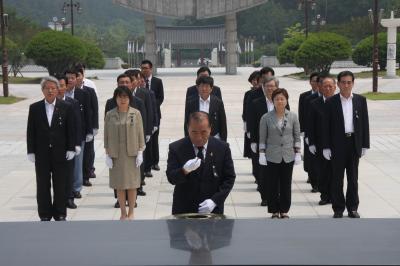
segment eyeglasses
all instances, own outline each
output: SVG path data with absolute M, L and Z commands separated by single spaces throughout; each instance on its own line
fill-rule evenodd
M 349 85 L 353 84 L 353 81 L 340 81 L 341 84 L 345 85 Z

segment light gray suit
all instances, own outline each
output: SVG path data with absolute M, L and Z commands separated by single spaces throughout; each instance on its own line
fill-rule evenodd
M 294 161 L 295 155 L 294 147 L 299 148 L 301 147 L 299 121 L 296 114 L 288 110 L 285 110 L 285 114 L 283 120 L 282 127 L 279 125 L 275 110 L 274 110 L 263 115 L 260 121 L 259 132 L 259 143 L 260 147 L 265 147 L 267 161 L 275 163 L 281 163 L 282 159 L 287 163 Z

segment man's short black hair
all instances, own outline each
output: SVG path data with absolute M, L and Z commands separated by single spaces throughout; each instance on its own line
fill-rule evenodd
M 131 77 L 140 78 L 141 76 L 142 75 L 140 70 L 138 69 L 131 69 L 127 70 L 123 73 Z
M 64 74 L 66 75 L 69 74 L 74 74 L 75 76 L 79 76 L 78 75 L 80 72 L 75 68 L 70 68 L 66 70 Z
M 270 72 L 272 73 L 272 76 L 275 76 L 275 72 L 274 72 L 273 68 L 266 66 L 267 67 L 263 67 L 260 71 L 260 74 L 263 75 L 264 75 Z
M 352 78 L 353 83 L 355 78 L 354 75 L 351 71 L 343 71 L 339 73 L 337 77 L 337 81 L 340 82 L 341 78 L 347 76 L 351 76 Z
M 314 77 L 317 76 L 318 77 L 319 76 L 319 72 L 315 72 L 311 73 L 309 77 L 309 81 L 311 82 Z M 318 79 L 317 80 L 318 82 Z
M 207 71 L 209 75 L 210 76 L 211 76 L 211 72 L 210 68 L 206 66 L 203 66 L 199 68 L 197 72 L 197 76 L 199 76 L 200 73 Z
M 121 78 L 125 78 L 128 77 L 132 83 L 132 77 L 131 76 L 124 73 L 120 74 L 117 78 L 117 83 Z
M 322 82 L 324 78 L 329 77 L 329 74 L 326 72 L 320 72 L 317 79 L 317 82 L 320 83 Z
M 150 60 L 146 59 L 142 61 L 141 64 L 141 65 L 145 64 L 149 64 L 150 68 L 154 67 L 153 66 L 152 62 Z
M 261 76 L 260 71 L 255 71 L 251 73 L 248 79 L 249 84 L 250 83 L 255 79 L 257 79 L 258 82 Z
M 212 89 L 213 85 L 213 78 L 208 76 L 201 76 L 199 77 L 198 77 L 196 81 L 196 85 L 199 86 L 201 84 L 209 84 Z
M 125 86 L 118 86 L 114 91 L 113 98 L 116 102 L 116 98 L 119 96 L 128 96 L 129 98 L 130 103 L 134 102 L 133 101 L 133 96 L 130 90 Z
M 62 74 L 58 73 L 60 74 L 56 74 L 55 76 L 57 79 L 57 80 L 61 81 L 59 80 L 64 80 L 66 84 L 68 84 L 68 80 L 66 76 L 67 75 Z
M 77 63 L 76 63 L 74 67 L 79 68 L 87 69 L 86 68 L 86 67 L 85 63 L 81 62 Z
M 194 112 L 189 115 L 189 119 L 187 124 L 188 128 L 192 121 L 197 123 L 201 123 L 202 121 L 206 120 L 208 121 L 208 125 L 209 127 L 211 126 L 210 121 L 209 114 L 203 111 L 197 111 L 199 112 Z

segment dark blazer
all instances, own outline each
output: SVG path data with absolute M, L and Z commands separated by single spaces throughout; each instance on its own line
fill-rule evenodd
M 157 106 L 157 113 L 160 120 L 161 118 L 161 112 L 160 107 L 163 102 L 164 98 L 164 92 L 162 80 L 158 78 L 153 76 L 151 79 L 150 88 L 154 93 L 155 95 Z
M 185 103 L 186 102 L 191 99 L 190 98 L 198 96 L 198 90 L 196 85 L 194 85 L 192 86 L 187 88 Z M 211 95 L 213 95 L 217 97 L 222 101 L 222 96 L 221 91 L 219 87 L 214 85 L 212 91 L 211 90 Z
M 300 126 L 300 131 L 303 132 L 304 132 L 305 127 L 305 123 L 307 115 L 305 112 L 305 98 L 312 94 L 312 91 L 310 90 L 300 94 L 299 98 L 298 109 L 298 115 Z
M 152 124 L 153 127 L 159 127 L 160 123 L 160 118 L 158 112 L 158 108 L 156 99 L 155 94 L 153 91 L 149 90 L 150 95 L 151 103 L 153 107 L 153 111 Z
M 310 101 L 310 105 L 308 109 L 307 122 L 308 135 L 309 142 L 309 146 L 315 145 L 318 153 L 322 154 L 323 142 L 323 135 L 326 130 L 327 124 L 327 106 L 322 96 L 317 98 Z
M 244 95 L 243 101 L 242 118 L 243 122 L 246 122 L 247 120 L 247 104 L 248 104 L 247 100 L 253 89 L 249 89 L 251 90 L 246 91 Z
M 327 102 L 328 125 L 325 130 L 323 142 L 323 148 L 330 148 L 332 152 L 332 160 L 340 160 L 345 158 L 345 133 L 343 111 L 341 103 L 340 94 L 336 94 L 328 99 Z M 353 116 L 355 153 L 361 158 L 362 148 L 370 148 L 369 124 L 368 111 L 366 98 L 360 95 L 353 93 L 353 97 L 352 101 L 353 105 Z
M 133 102 L 130 102 L 130 106 L 140 111 L 142 117 L 142 121 L 143 129 L 144 129 L 146 125 L 145 126 L 146 110 L 143 101 L 139 98 L 135 96 L 133 96 Z M 106 103 L 104 117 L 106 116 L 107 112 L 117 107 L 117 105 L 116 101 L 112 98 L 109 98 Z
M 300 132 L 304 132 L 304 136 L 307 137 L 308 137 L 308 121 L 309 117 L 308 117 L 310 105 L 310 102 L 319 97 L 321 96 L 317 93 L 312 93 L 314 94 L 310 94 L 304 98 L 302 110 L 303 114 L 303 127 Z
M 243 104 L 246 106 L 246 110 L 244 110 L 245 116 L 245 120 L 247 124 L 247 129 L 249 133 L 251 128 L 255 125 L 250 124 L 253 122 L 252 118 L 251 107 L 253 100 L 257 99 L 258 98 L 265 97 L 262 88 L 257 88 L 248 92 L 248 96 L 246 98 L 246 102 Z
M 67 162 L 66 157 L 66 151 L 75 151 L 76 138 L 74 130 L 74 114 L 71 105 L 61 100 L 56 100 L 55 108 L 52 119 L 51 127 L 49 126 L 46 114 L 45 101 L 42 100 L 30 105 L 28 118 L 27 131 L 27 154 L 34 153 L 36 165 L 47 162 L 51 157 L 56 162 Z
M 99 114 L 98 110 L 99 108 L 98 103 L 98 99 L 95 91 L 93 88 L 85 86 L 83 86 L 83 90 L 86 90 L 89 94 L 90 100 L 91 116 L 92 126 L 94 129 L 98 129 L 99 127 Z
M 80 107 L 81 118 L 82 126 L 82 131 L 84 136 L 85 137 L 81 140 L 84 141 L 87 134 L 93 134 L 92 118 L 91 101 L 89 94 L 89 92 L 78 88 L 75 88 L 74 93 L 74 99 L 78 100 Z
M 153 113 L 155 109 L 153 111 L 153 104 L 151 98 L 151 91 L 144 88 L 136 88 L 135 92 L 135 96 L 139 98 L 143 101 L 145 109 L 146 109 L 146 119 L 145 123 L 146 127 L 144 130 L 145 131 L 145 135 L 150 135 L 152 134 L 153 126 Z
M 206 199 L 212 199 L 217 205 L 213 212 L 214 213 L 222 214 L 224 210 L 224 202 L 232 188 L 236 177 L 230 149 L 228 144 L 210 136 L 208 142 L 205 160 L 200 168 L 186 175 L 183 172 L 183 166 L 187 161 L 196 157 L 194 149 L 189 137 L 184 138 L 174 142 L 169 145 L 169 149 L 166 174 L 169 182 L 173 185 L 175 185 L 173 199 L 172 214 L 189 213 L 198 213 L 199 204 Z
M 225 111 L 223 102 L 216 97 L 217 96 L 210 95 L 210 99 L 209 116 L 211 127 L 211 135 L 214 136 L 219 133 L 221 140 L 226 141 L 227 139 L 227 124 Z M 192 97 L 187 103 L 186 101 L 185 109 L 184 130 L 185 136 L 188 136 L 188 130 L 187 125 L 191 113 L 199 111 L 199 97 Z
M 76 100 L 72 98 L 66 96 L 65 98 L 65 102 L 71 105 L 71 107 L 74 113 L 74 129 L 76 140 L 75 146 L 81 146 L 81 141 L 86 137 L 83 135 L 82 128 L 82 123 L 80 113 L 79 102 Z

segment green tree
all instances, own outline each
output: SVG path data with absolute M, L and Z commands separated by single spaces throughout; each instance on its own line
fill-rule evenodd
M 369 36 L 358 43 L 353 52 L 352 57 L 353 60 L 356 64 L 366 66 L 372 66 L 373 52 L 373 36 Z M 378 50 L 379 50 L 378 54 L 379 66 L 380 70 L 386 70 L 387 46 L 387 33 L 378 33 Z M 396 59 L 399 60 L 400 58 L 400 35 L 397 38 L 397 48 Z
M 35 63 L 48 69 L 50 75 L 61 73 L 67 68 L 76 62 L 81 61 L 87 57 L 87 51 L 85 46 L 81 40 L 66 33 L 53 31 L 47 31 L 37 34 L 28 44 L 26 50 L 26 56 L 33 59 Z
M 309 35 L 308 39 L 303 42 L 300 47 L 295 54 L 295 62 L 296 66 L 304 68 L 307 75 L 311 71 L 324 72 L 329 73 L 332 63 L 336 60 L 341 60 L 349 58 L 351 54 L 351 45 L 349 41 L 344 37 L 340 35 L 332 33 L 317 33 Z
M 305 39 L 304 35 L 296 35 L 293 37 L 289 38 L 285 38 L 284 42 L 279 46 L 278 50 L 277 57 L 280 63 L 281 64 L 290 63 L 294 63 L 295 59 L 295 54 L 305 40 Z
M 19 46 L 14 42 L 8 38 L 6 38 L 6 45 L 8 56 L 8 64 L 12 67 L 10 68 L 13 72 L 14 76 L 16 76 L 18 71 L 17 70 L 21 67 L 22 61 L 22 52 Z M 4 58 L 0 57 L 0 64 L 4 63 L 3 62 L 2 59 Z M 2 45 L 0 45 L 0 50 L 2 50 Z
M 85 61 L 87 68 L 97 69 L 101 69 L 105 66 L 105 62 L 102 51 L 93 43 L 87 41 L 83 41 L 86 47 L 87 53 L 87 57 L 86 55 Z

